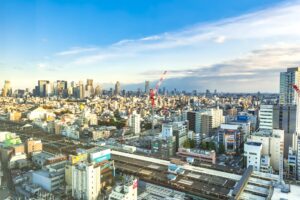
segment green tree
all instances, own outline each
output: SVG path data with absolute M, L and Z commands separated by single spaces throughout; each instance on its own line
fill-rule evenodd
M 225 153 L 225 148 L 224 144 L 219 144 L 219 149 L 218 147 L 219 154 L 221 154 Z
M 191 148 L 195 148 L 196 144 L 196 141 L 191 139 L 189 139 L 190 145 Z
M 114 113 L 114 117 L 118 120 L 122 119 L 121 118 L 119 110 L 115 110 Z
M 183 144 L 183 147 L 186 148 L 191 148 L 190 139 L 186 139 Z
M 216 148 L 215 143 L 211 141 L 211 142 L 208 143 L 208 149 L 211 150 L 216 150 Z
M 201 141 L 200 147 L 201 149 L 206 150 L 208 147 L 207 148 L 207 144 L 204 140 L 202 143 Z

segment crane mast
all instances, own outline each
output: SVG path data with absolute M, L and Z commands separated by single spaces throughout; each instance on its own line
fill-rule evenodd
M 149 96 L 151 103 L 152 109 L 151 107 L 152 111 L 151 110 L 152 114 L 152 134 L 154 134 L 154 115 L 155 101 L 155 97 L 159 88 L 162 83 L 164 79 L 166 74 L 167 74 L 167 71 L 164 71 L 156 85 L 154 89 L 150 89 Z

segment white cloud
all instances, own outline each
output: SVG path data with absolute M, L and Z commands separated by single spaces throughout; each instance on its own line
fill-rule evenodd
M 56 53 L 57 56 L 61 56 L 76 55 L 88 52 L 92 52 L 98 50 L 97 48 L 93 47 L 84 48 L 82 47 L 74 47 L 68 50 Z
M 219 43 L 224 43 L 226 39 L 226 37 L 224 36 L 219 36 L 215 38 L 214 41 L 214 42 Z
M 75 47 L 56 54 L 61 61 L 63 66 L 69 66 L 69 70 L 77 67 L 78 73 L 80 68 L 84 69 L 90 67 L 88 72 L 102 74 L 100 78 L 104 81 L 119 80 L 126 83 L 141 81 L 147 78 L 151 80 L 158 78 L 160 73 L 165 69 L 170 70 L 169 78 L 197 76 L 209 80 L 214 78 L 221 78 L 216 82 L 224 81 L 228 81 L 232 76 L 235 81 L 245 82 L 250 77 L 253 82 L 257 74 L 262 72 L 269 71 L 267 75 L 272 76 L 265 79 L 264 82 L 268 80 L 272 83 L 267 86 L 270 87 L 278 77 L 277 73 L 287 67 L 291 67 L 295 65 L 299 62 L 300 33 L 299 18 L 300 20 L 300 1 L 294 1 L 291 3 L 286 3 L 270 8 L 248 14 L 211 23 L 203 24 L 199 24 L 173 32 L 163 33 L 136 39 L 125 39 L 113 44 L 106 46 L 80 47 Z M 252 87 L 264 87 L 263 85 L 259 85 L 251 84 Z
M 76 55 L 76 61 L 81 54 L 85 62 L 78 62 L 76 63 L 89 64 L 106 61 L 105 60 L 117 57 L 121 59 L 129 55 L 137 55 L 154 54 L 160 50 L 165 50 L 165 51 L 189 47 L 194 48 L 203 44 L 212 42 L 217 43 L 224 43 L 229 38 L 231 42 L 242 40 L 268 40 L 272 39 L 284 41 L 286 39 L 295 38 L 300 40 L 300 28 L 299 24 L 300 14 L 300 1 L 293 1 L 293 3 L 283 4 L 274 7 L 238 17 L 226 19 L 213 23 L 196 25 L 176 32 L 163 33 L 159 35 L 155 35 L 133 40 L 123 40 L 109 46 L 96 48 L 88 48 L 78 47 L 56 54 L 59 55 Z M 108 54 L 113 56 L 105 56 Z
M 47 66 L 47 64 L 45 63 L 38 63 L 37 66 L 38 69 L 45 69 Z

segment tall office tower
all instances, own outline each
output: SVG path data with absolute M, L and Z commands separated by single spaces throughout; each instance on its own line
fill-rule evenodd
M 56 85 L 57 89 L 57 96 L 63 97 L 67 97 L 69 95 L 67 94 L 68 90 L 67 81 L 61 80 L 57 80 L 57 87 Z
M 6 80 L 5 81 L 4 86 L 2 90 L 2 96 L 5 97 L 13 95 L 12 94 L 12 89 L 10 83 L 10 81 Z
M 150 89 L 150 85 L 149 81 L 145 81 L 145 93 L 148 94 Z
M 140 114 L 138 114 L 134 112 L 134 113 L 129 116 L 129 127 L 131 127 L 132 132 L 135 134 L 139 134 L 140 132 Z
M 102 94 L 102 89 L 100 85 L 97 85 L 95 89 L 95 96 L 101 96 Z
M 93 79 L 87 79 L 87 85 L 85 86 L 92 86 L 93 88 Z
M 201 131 L 201 116 L 203 113 L 204 112 L 195 111 L 191 111 L 186 113 L 186 117 L 183 117 L 189 122 L 188 124 L 189 130 L 194 131 L 196 133 L 200 133 Z
M 51 82 L 47 80 L 38 80 L 38 91 L 36 91 L 38 95 L 38 96 L 42 97 L 46 97 L 47 93 L 46 94 L 47 90 L 46 92 L 47 88 L 47 84 L 48 84 Z
M 84 86 L 82 81 L 79 81 L 78 88 L 78 94 L 79 94 L 78 98 L 83 99 L 85 97 L 85 93 Z
M 272 130 L 273 128 L 273 105 L 262 105 L 260 106 L 259 115 L 259 128 L 262 129 Z
M 87 79 L 87 82 L 85 90 L 86 88 L 86 96 L 93 96 L 94 94 L 93 80 L 91 79 Z
M 295 145 L 296 139 L 296 105 L 295 105 L 289 104 L 291 105 L 274 105 L 273 108 L 273 129 L 280 129 L 284 130 L 284 158 L 288 158 L 289 151 L 289 147 L 293 147 L 293 150 L 296 150 L 296 143 Z
M 50 96 L 51 96 L 53 88 L 53 85 L 50 83 L 46 83 L 44 86 L 44 90 L 45 88 L 44 92 L 45 96 L 49 97 Z
M 119 95 L 121 90 L 121 86 L 119 81 L 117 81 L 115 85 L 115 89 L 114 93 L 115 95 Z
M 300 67 L 297 67 L 293 68 L 289 68 L 288 67 L 287 72 L 281 72 L 280 75 L 280 101 L 279 99 L 280 104 L 296 104 L 296 100 L 295 97 L 296 93 L 293 88 L 292 85 L 294 84 L 300 87 Z

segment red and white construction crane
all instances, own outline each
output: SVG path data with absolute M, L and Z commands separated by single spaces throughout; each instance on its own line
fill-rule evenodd
M 152 133 L 154 133 L 154 115 L 155 101 L 155 97 L 159 88 L 162 83 L 164 79 L 166 74 L 167 74 L 167 71 L 164 71 L 156 85 L 154 89 L 150 89 L 149 96 L 151 102 L 152 108 Z
M 149 95 L 152 106 L 153 109 L 155 106 L 155 96 L 158 90 L 164 79 L 166 74 L 167 74 L 167 71 L 163 71 L 165 72 L 161 75 L 161 77 L 157 83 L 154 89 L 150 89 L 150 91 Z

